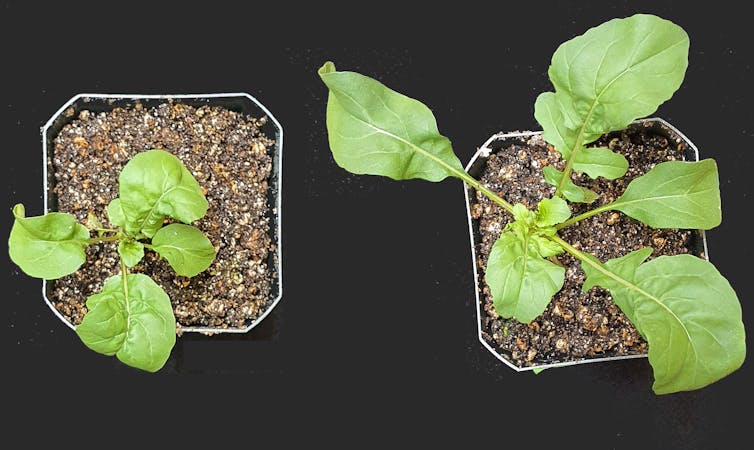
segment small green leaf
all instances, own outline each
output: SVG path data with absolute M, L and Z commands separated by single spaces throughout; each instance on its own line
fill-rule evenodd
M 546 258 L 560 254 L 564 251 L 562 247 L 558 244 L 542 236 L 532 235 L 530 238 L 530 245 L 533 245 L 536 252 L 542 257 Z
M 566 183 L 563 190 L 563 194 L 565 198 L 573 202 L 588 203 L 592 203 L 598 198 L 597 194 L 589 189 L 576 185 L 570 178 Z M 545 166 L 542 170 L 545 180 L 549 184 L 553 186 L 557 186 L 564 174 L 551 166 Z
M 204 216 L 208 208 L 208 204 L 198 183 L 177 157 L 163 150 L 151 150 L 136 154 L 124 167 L 119 177 L 120 204 L 125 217 L 125 229 L 131 235 L 140 232 L 151 238 L 162 225 L 164 218 L 168 216 L 185 223 L 190 223 Z
M 76 331 L 83 343 L 92 350 L 109 356 L 114 355 L 125 364 L 147 371 L 154 372 L 164 366 L 176 341 L 175 320 L 170 300 L 162 288 L 146 275 L 140 274 L 128 274 L 126 288 L 120 275 L 113 276 L 106 281 L 101 292 L 91 296 L 87 300 L 88 312 Z
M 589 262 L 581 263 L 588 277 L 611 291 L 614 299 L 649 344 L 649 361 L 653 368 L 655 380 L 653 388 L 658 395 L 701 388 L 731 373 L 740 367 L 745 357 L 745 335 L 740 304 L 735 293 L 726 279 L 708 261 L 689 255 L 661 256 L 638 266 L 651 250 L 642 249 L 617 260 L 610 261 L 600 268 Z
M 116 197 L 110 202 L 106 208 L 108 219 L 111 225 L 123 228 L 125 228 L 126 224 L 126 219 L 122 207 L 120 198 Z
M 89 211 L 87 215 L 86 224 L 86 228 L 93 231 L 100 230 L 104 227 L 101 222 L 93 212 Z
M 565 160 L 569 157 L 577 139 L 577 124 L 572 122 L 570 115 L 576 115 L 571 109 L 572 106 L 570 100 L 563 94 L 558 94 L 551 92 L 544 92 L 539 95 L 535 102 L 535 118 L 542 127 L 543 131 L 542 138 L 547 142 L 553 145 Z
M 565 269 L 540 257 L 527 240 L 514 233 L 507 232 L 502 234 L 493 246 L 487 263 L 485 279 L 491 290 L 494 305 L 498 313 L 505 318 L 513 317 L 524 323 L 530 322 L 542 313 L 553 296 L 563 286 Z
M 140 262 L 144 255 L 144 246 L 141 242 L 129 240 L 121 240 L 118 245 L 118 253 L 128 268 L 132 267 Z
M 546 227 L 555 225 L 563 222 L 571 216 L 571 212 L 566 201 L 559 197 L 541 199 L 537 207 L 536 225 L 539 227 Z
M 611 180 L 618 178 L 624 175 L 628 168 L 628 162 L 624 156 L 614 152 L 607 148 L 582 148 L 575 156 L 573 168 L 580 172 L 584 172 L 592 178 L 602 177 Z
M 660 163 L 644 175 L 631 181 L 623 195 L 607 206 L 611 209 L 618 210 L 654 228 L 710 229 L 720 225 L 722 217 L 717 167 L 715 161 L 710 158 L 697 162 L 671 161 Z
M 535 368 L 531 371 L 536 375 L 537 375 L 546 370 L 546 368 Z
M 215 257 L 215 249 L 207 237 L 199 230 L 192 226 L 180 224 L 170 224 L 156 232 L 152 240 L 153 249 L 161 256 L 165 258 L 177 273 L 183 276 L 192 277 L 205 270 L 210 266 Z
M 392 90 L 375 80 L 354 72 L 338 72 L 332 62 L 327 62 L 317 72 L 330 91 L 327 108 L 327 125 L 330 147 L 335 160 L 339 166 L 353 173 L 379 175 L 398 180 L 418 178 L 436 182 L 463 172 L 463 167 L 453 151 L 449 140 L 439 133 L 434 116 L 430 110 L 420 102 Z
M 12 261 L 16 264 L 27 274 L 33 277 L 48 279 L 56 279 L 74 272 L 86 261 L 86 255 L 84 249 L 88 246 L 89 230 L 83 225 L 78 223 L 73 215 L 55 212 L 40 216 L 25 218 L 25 207 L 21 204 L 16 204 L 12 211 L 15 218 L 8 241 L 9 255 Z

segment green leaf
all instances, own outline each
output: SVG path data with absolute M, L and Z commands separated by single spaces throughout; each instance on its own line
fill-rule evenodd
M 537 375 L 546 370 L 548 370 L 545 368 L 535 368 L 531 371 L 536 375 Z
M 126 224 L 126 219 L 122 207 L 120 198 L 116 197 L 110 202 L 106 208 L 107 213 L 110 224 L 118 227 L 125 228 Z
M 449 140 L 439 133 L 434 116 L 430 110 L 420 102 L 392 90 L 375 80 L 353 72 L 338 72 L 332 62 L 327 62 L 319 69 L 318 74 L 329 89 L 327 112 L 327 125 L 330 147 L 334 158 L 339 166 L 353 173 L 386 176 L 396 180 L 418 178 L 436 182 L 463 172 L 463 167 L 453 151 Z
M 135 155 L 124 167 L 119 177 L 120 204 L 126 220 L 125 229 L 130 235 L 140 232 L 151 238 L 162 225 L 164 218 L 168 216 L 185 223 L 190 223 L 204 216 L 208 208 L 208 204 L 198 183 L 177 157 L 163 150 L 150 150 Z
M 554 146 L 564 159 L 569 158 L 578 138 L 578 132 L 581 122 L 570 98 L 564 93 L 543 92 L 535 100 L 535 118 L 542 127 L 543 131 L 542 138 Z
M 592 190 L 576 185 L 573 181 L 569 179 L 564 186 L 563 193 L 564 197 L 572 202 L 589 203 L 594 202 L 599 196 Z M 551 166 L 544 166 L 542 170 L 545 180 L 549 184 L 553 186 L 557 186 L 564 174 Z
M 718 175 L 716 163 L 711 158 L 697 162 L 671 161 L 660 163 L 644 175 L 631 181 L 622 196 L 604 207 L 620 211 L 652 227 L 657 228 L 709 229 L 719 226 L 722 219 Z
M 120 274 L 107 279 L 101 292 L 86 299 L 88 311 L 80 325 L 76 327 L 76 332 L 84 344 L 92 350 L 109 356 L 114 355 L 121 361 L 127 365 L 151 372 L 159 370 L 167 360 L 176 340 L 175 321 L 170 300 L 162 288 L 146 275 L 140 274 L 127 274 L 127 288 Z
M 530 238 L 530 246 L 533 245 L 536 253 L 545 258 L 549 257 L 554 256 L 563 252 L 563 248 L 558 244 L 550 240 L 545 237 L 536 235 L 532 235 Z
M 100 230 L 104 228 L 103 224 L 101 222 L 93 212 L 89 211 L 87 214 L 86 224 L 86 228 L 93 231 Z
M 132 267 L 140 262 L 144 255 L 144 246 L 141 242 L 129 240 L 120 240 L 118 246 L 118 253 L 128 268 Z
M 166 258 L 178 275 L 192 277 L 205 270 L 210 266 L 215 257 L 215 249 L 207 237 L 199 230 L 192 226 L 180 224 L 170 224 L 156 232 L 152 240 L 152 247 L 160 256 Z
M 656 393 L 664 394 L 701 388 L 729 374 L 741 366 L 745 356 L 745 336 L 740 304 L 735 293 L 726 279 L 708 261 L 689 255 L 662 256 L 640 265 L 641 260 L 649 253 L 644 249 L 628 255 L 615 262 L 610 261 L 599 269 L 588 262 L 581 263 L 588 277 L 611 291 L 614 299 L 649 344 L 649 361 L 653 368 L 655 380 L 653 388 Z
M 565 269 L 542 258 L 528 240 L 514 233 L 507 232 L 502 234 L 493 246 L 487 263 L 485 279 L 491 291 L 494 305 L 499 314 L 506 318 L 514 317 L 521 322 L 527 323 L 532 321 L 544 311 L 551 298 L 563 286 Z
M 15 218 L 8 241 L 9 256 L 25 273 L 33 277 L 48 279 L 56 279 L 74 272 L 86 261 L 86 255 L 84 249 L 88 246 L 89 230 L 83 225 L 78 223 L 73 215 L 55 212 L 40 216 L 25 218 L 25 207 L 21 204 L 16 204 L 12 211 Z
M 573 168 L 580 172 L 584 172 L 592 178 L 603 177 L 610 180 L 618 178 L 622 176 L 626 173 L 628 166 L 628 162 L 624 156 L 614 152 L 607 148 L 583 148 L 575 155 Z
M 548 74 L 557 92 L 571 100 L 572 109 L 577 115 L 577 125 L 570 128 L 577 130 L 583 128 L 584 139 L 580 144 L 585 144 L 610 131 L 623 129 L 634 120 L 652 113 L 664 102 L 669 99 L 682 83 L 688 63 L 689 40 L 685 30 L 669 21 L 652 15 L 638 14 L 628 18 L 611 20 L 589 30 L 585 33 L 562 44 L 554 53 Z
M 652 254 L 653 250 L 651 247 L 644 247 L 621 257 L 612 259 L 605 262 L 603 266 L 608 272 L 607 274 L 594 269 L 592 265 L 581 263 L 586 275 L 586 279 L 582 286 L 584 293 L 594 286 L 614 286 L 611 290 L 614 294 L 620 294 L 625 286 L 615 283 L 607 276 L 611 273 L 625 279 L 633 279 L 635 273 L 638 267 Z M 629 317 L 633 315 L 633 304 L 623 300 L 630 296 L 625 295 L 612 295 L 617 306 Z M 591 255 L 588 256 L 592 262 L 599 264 L 599 260 Z
M 559 197 L 541 199 L 537 207 L 537 212 L 536 225 L 540 227 L 546 227 L 558 224 L 563 222 L 571 216 L 571 212 L 566 201 Z

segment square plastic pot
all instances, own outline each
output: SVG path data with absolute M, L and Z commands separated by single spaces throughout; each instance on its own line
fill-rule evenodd
M 574 365 L 578 364 L 647 357 L 647 353 L 639 354 L 598 357 L 594 357 L 528 366 L 519 366 L 508 360 L 505 354 L 499 351 L 483 337 L 482 322 L 484 317 L 483 300 L 480 295 L 485 284 L 476 265 L 478 246 L 481 242 L 479 230 L 479 219 L 473 219 L 471 213 L 471 202 L 476 191 L 464 183 L 464 188 L 470 237 L 472 261 L 474 274 L 478 332 L 478 337 L 483 346 L 489 350 L 495 357 L 516 371 L 524 371 Z M 524 144 L 527 139 L 535 135 L 541 135 L 541 131 L 535 132 L 528 132 L 501 133 L 491 136 L 478 150 L 464 169 L 474 178 L 478 180 L 490 155 L 507 148 L 514 144 Z M 666 138 L 671 142 L 687 144 L 687 151 L 683 156 L 686 161 L 699 161 L 698 149 L 685 135 L 663 119 L 657 118 L 649 118 L 635 121 L 628 127 L 639 127 L 648 129 Z M 691 239 L 691 253 L 708 259 L 706 235 L 703 230 L 696 230 Z
M 57 210 L 57 199 L 53 191 L 55 180 L 50 163 L 54 146 L 54 139 L 64 126 L 77 118 L 80 111 L 85 110 L 95 113 L 106 112 L 118 107 L 132 106 L 138 100 L 146 109 L 171 100 L 175 103 L 182 103 L 193 107 L 210 106 L 221 107 L 256 118 L 267 117 L 267 122 L 261 129 L 267 136 L 274 137 L 275 144 L 271 151 L 273 166 L 268 182 L 269 186 L 267 200 L 271 211 L 270 224 L 270 238 L 275 244 L 275 250 L 268 255 L 267 264 L 274 274 L 271 286 L 270 300 L 265 311 L 242 328 L 218 328 L 189 326 L 181 327 L 182 332 L 194 332 L 206 334 L 225 333 L 246 333 L 258 325 L 274 308 L 282 298 L 282 259 L 281 224 L 283 129 L 281 125 L 264 105 L 247 93 L 217 93 L 209 94 L 153 95 L 127 94 L 78 94 L 65 103 L 48 121 L 42 128 L 43 187 L 44 207 L 45 213 Z M 49 299 L 53 283 L 42 280 L 42 292 L 44 300 L 53 312 L 71 329 L 75 329 L 75 325 L 68 320 L 57 310 Z

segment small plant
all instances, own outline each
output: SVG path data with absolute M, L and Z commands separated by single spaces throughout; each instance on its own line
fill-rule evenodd
M 159 370 L 168 358 L 176 340 L 176 323 L 170 299 L 160 286 L 145 274 L 129 273 L 128 269 L 139 263 L 148 249 L 165 258 L 178 275 L 192 277 L 207 269 L 215 258 L 215 249 L 207 237 L 197 228 L 186 224 L 202 218 L 208 209 L 208 204 L 198 183 L 177 157 L 163 150 L 150 150 L 135 155 L 124 167 L 119 177 L 119 197 L 112 200 L 107 207 L 109 222 L 115 228 L 106 228 L 94 214 L 90 213 L 85 227 L 71 214 L 55 212 L 26 218 L 23 204 L 14 205 L 13 212 L 15 219 L 8 242 L 10 258 L 29 276 L 46 279 L 57 279 L 75 272 L 86 260 L 85 247 L 105 242 L 117 242 L 121 273 L 105 281 L 101 292 L 88 298 L 86 304 L 88 311 L 75 331 L 85 345 L 96 352 L 115 356 L 127 365 L 152 372 Z M 184 223 L 162 224 L 169 217 Z
M 556 91 L 540 94 L 535 103 L 535 117 L 542 126 L 544 139 L 566 159 L 564 172 L 550 166 L 542 169 L 547 182 L 556 187 L 555 196 L 543 199 L 533 211 L 522 204 L 512 205 L 466 173 L 447 139 L 439 133 L 434 116 L 424 104 L 391 90 L 375 80 L 352 72 L 338 72 L 330 61 L 321 66 L 318 74 L 329 89 L 327 124 L 330 147 L 338 165 L 353 173 L 386 176 L 396 180 L 418 178 L 436 182 L 450 176 L 459 178 L 503 208 L 513 217 L 492 249 L 486 270 L 486 281 L 491 290 L 495 308 L 501 316 L 527 323 L 539 316 L 563 285 L 565 270 L 552 260 L 565 251 L 580 260 L 587 277 L 583 289 L 599 286 L 610 290 L 614 300 L 649 344 L 649 362 L 654 369 L 654 392 L 661 394 L 701 388 L 740 368 L 745 356 L 745 336 L 740 303 L 729 283 L 709 261 L 690 255 L 661 256 L 645 262 L 653 251 L 649 246 L 604 263 L 563 240 L 557 231 L 604 211 L 617 210 L 654 228 L 711 229 L 722 222 L 717 166 L 712 158 L 697 162 L 671 161 L 658 164 L 644 175 L 631 181 L 622 196 L 609 203 L 572 218 L 568 202 L 592 203 L 597 193 L 575 184 L 570 176 L 575 169 L 592 177 L 619 178 L 627 172 L 627 159 L 609 149 L 584 147 L 606 133 L 623 129 L 636 119 L 651 114 L 678 89 L 686 72 L 689 41 L 686 33 L 672 22 L 650 15 L 636 15 L 628 18 L 611 20 L 559 46 L 553 57 L 548 73 Z

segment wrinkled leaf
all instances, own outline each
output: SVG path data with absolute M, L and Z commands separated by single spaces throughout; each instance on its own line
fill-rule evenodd
M 125 230 L 131 234 L 141 232 L 149 238 L 162 226 L 164 218 L 168 216 L 185 223 L 190 223 L 204 216 L 208 208 L 208 204 L 198 183 L 177 157 L 163 150 L 151 150 L 136 154 L 124 167 L 119 177 L 120 204 L 125 217 Z
M 500 315 L 506 318 L 512 317 L 521 322 L 529 323 L 542 313 L 553 296 L 563 286 L 565 269 L 541 257 L 527 239 L 511 232 L 504 232 L 493 246 L 487 263 L 485 279 L 491 291 L 495 308 Z
M 192 226 L 180 224 L 170 224 L 159 230 L 152 239 L 152 247 L 159 255 L 167 260 L 176 273 L 183 276 L 192 277 L 205 270 L 210 266 L 215 257 L 215 249 L 207 237 L 199 230 Z
M 21 204 L 16 204 L 12 211 L 15 218 L 8 241 L 9 256 L 25 273 L 33 277 L 48 279 L 56 279 L 74 272 L 86 261 L 86 255 L 84 249 L 88 246 L 89 230 L 83 225 L 78 223 L 73 215 L 54 212 L 41 216 L 25 218 L 25 207 Z
M 127 295 L 120 275 L 113 276 L 106 281 L 101 292 L 91 296 L 87 300 L 88 312 L 76 331 L 83 343 L 92 350 L 110 356 L 114 355 L 121 361 L 127 365 L 151 372 L 159 370 L 167 360 L 176 340 L 175 321 L 170 300 L 165 292 L 152 279 L 142 274 L 128 274 L 127 279 Z
M 140 262 L 144 255 L 144 245 L 138 241 L 126 240 L 120 240 L 118 246 L 118 253 L 128 268 L 132 267 Z
M 558 224 L 563 222 L 569 218 L 571 214 L 569 207 L 566 201 L 559 197 L 555 197 L 542 199 L 537 207 L 536 225 L 540 227 L 546 227 Z
M 722 217 L 717 167 L 715 161 L 710 158 L 697 162 L 669 161 L 658 164 L 644 175 L 631 181 L 622 196 L 609 205 L 610 209 L 618 210 L 652 227 L 658 228 L 710 229 L 720 225 Z
M 628 162 L 624 156 L 614 152 L 607 148 L 582 148 L 574 158 L 574 170 L 585 173 L 592 178 L 602 177 L 611 180 L 621 177 L 626 173 L 628 166 Z
M 125 228 L 126 224 L 126 220 L 121 204 L 121 199 L 116 197 L 110 202 L 106 208 L 108 219 L 111 225 L 123 228 Z
M 530 238 L 530 245 L 533 245 L 536 252 L 542 257 L 546 258 L 560 254 L 564 251 L 562 247 L 558 244 L 550 240 L 545 237 L 536 235 L 532 235 Z
M 662 256 L 640 265 L 652 250 L 642 249 L 617 260 L 605 263 L 602 271 L 587 262 L 582 263 L 589 285 L 597 284 L 610 290 L 614 299 L 649 344 L 649 361 L 653 368 L 655 380 L 653 388 L 656 393 L 664 394 L 701 388 L 729 374 L 741 366 L 745 356 L 745 335 L 740 304 L 735 293 L 726 279 L 708 261 L 689 255 Z
M 573 202 L 588 203 L 594 202 L 599 196 L 592 190 L 576 185 L 572 180 L 568 179 L 562 192 L 565 198 Z M 551 166 L 544 166 L 542 170 L 545 180 L 549 184 L 553 186 L 557 186 L 563 176 L 563 172 L 559 171 Z
M 434 116 L 430 110 L 420 102 L 392 90 L 375 80 L 354 72 L 337 72 L 332 62 L 327 62 L 317 72 L 330 91 L 327 108 L 327 125 L 330 147 L 335 160 L 339 166 L 353 173 L 379 175 L 398 180 L 417 178 L 433 181 L 439 181 L 463 171 L 462 165 L 453 152 L 450 141 L 439 133 Z

